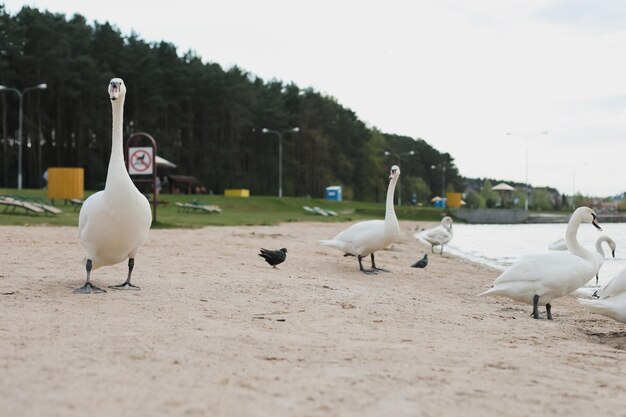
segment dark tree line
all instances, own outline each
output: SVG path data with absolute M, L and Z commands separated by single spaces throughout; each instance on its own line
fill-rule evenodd
M 347 198 L 382 201 L 385 197 L 388 168 L 396 161 L 393 156 L 384 156 L 385 151 L 403 155 L 413 151 L 414 155 L 401 156 L 403 200 L 408 202 L 412 193 L 418 193 L 422 199 L 440 194 L 443 187 L 460 190 L 460 178 L 451 156 L 439 152 L 423 140 L 386 134 L 366 126 L 353 111 L 340 105 L 335 99 L 312 90 L 274 80 L 265 81 L 238 67 L 225 70 L 218 64 L 205 62 L 191 51 L 180 56 L 175 46 L 167 42 L 147 43 L 134 33 L 125 36 L 107 22 L 88 25 L 84 17 L 50 13 L 27 7 L 11 17 L 0 4 L 0 85 L 21 89 L 46 82 L 48 89 L 30 91 L 24 95 L 24 187 L 40 187 L 42 172 L 49 166 L 77 166 L 85 168 L 87 189 L 96 189 L 104 183 L 110 150 L 111 114 L 106 88 L 110 77 L 122 77 L 128 87 L 124 123 L 126 136 L 135 131 L 146 131 L 157 139 L 160 155 L 179 164 L 174 173 L 194 176 L 208 189 L 220 194 L 226 188 L 249 188 L 253 195 L 272 195 L 277 193 L 277 136 L 261 133 L 261 128 L 282 129 L 297 126 L 301 131 L 283 135 L 283 189 L 286 196 L 322 196 L 326 185 L 342 185 Z M 16 187 L 18 106 L 17 95 L 4 90 L 0 95 L 0 187 Z

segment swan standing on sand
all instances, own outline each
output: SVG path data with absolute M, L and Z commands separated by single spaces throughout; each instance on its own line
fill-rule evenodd
M 554 299 L 568 294 L 585 284 L 597 271 L 599 262 L 598 256 L 584 249 L 578 242 L 576 236 L 580 223 L 591 223 L 600 230 L 595 212 L 587 207 L 580 207 L 574 212 L 569 221 L 566 232 L 566 239 L 568 251 L 556 251 L 527 256 L 523 258 L 501 274 L 494 282 L 492 288 L 479 295 L 492 295 L 505 296 L 517 301 L 533 305 L 533 318 L 539 319 L 538 305 L 545 305 L 548 319 L 552 319 L 550 302 Z
M 440 244 L 441 248 L 440 254 L 444 253 L 443 252 L 443 246 L 451 240 L 453 236 L 452 227 L 452 218 L 446 215 L 442 220 L 440 225 L 436 227 L 426 230 L 418 234 L 417 237 L 421 238 L 431 244 L 431 253 L 434 253 L 434 247 Z
M 586 299 L 576 299 L 580 304 L 597 313 L 610 317 L 619 322 L 626 323 L 626 269 L 623 269 L 620 273 L 613 278 L 603 287 L 594 294 L 600 300 Z
M 384 220 L 376 220 L 361 222 L 351 226 L 337 235 L 334 239 L 319 241 L 323 245 L 329 246 L 344 252 L 344 256 L 356 256 L 358 260 L 360 271 L 367 274 L 374 274 L 380 271 L 388 271 L 376 267 L 374 257 L 374 252 L 385 248 L 399 237 L 400 231 L 399 224 L 394 209 L 393 201 L 394 197 L 394 190 L 400 174 L 400 168 L 394 164 L 390 171 L 390 180 L 387 192 L 386 203 L 386 211 Z M 362 259 L 369 255 L 371 256 L 371 270 L 364 270 L 362 263 Z
M 106 182 L 105 189 L 92 195 L 84 203 L 79 214 L 79 237 L 86 256 L 86 266 L 87 276 L 85 285 L 73 292 L 86 294 L 106 291 L 90 284 L 90 272 L 102 266 L 108 266 L 120 263 L 128 258 L 128 276 L 123 284 L 109 287 L 116 289 L 140 289 L 130 283 L 136 253 L 147 237 L 152 218 L 150 205 L 146 197 L 141 194 L 128 175 L 123 156 L 123 109 L 126 89 L 122 80 L 114 77 L 110 82 L 108 89 L 112 106 L 112 147 Z
M 599 275 L 599 270 L 602 266 L 604 262 L 605 258 L 605 254 L 602 245 L 605 241 L 609 247 L 611 251 L 612 257 L 615 258 L 616 244 L 613 239 L 608 236 L 604 235 L 596 240 L 595 246 L 597 253 L 599 261 L 598 271 L 596 273 L 596 286 L 598 285 Z M 549 250 L 567 250 L 567 246 L 564 239 L 560 239 L 549 245 Z

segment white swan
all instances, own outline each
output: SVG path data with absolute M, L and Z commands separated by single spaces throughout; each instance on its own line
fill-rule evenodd
M 122 289 L 139 289 L 130 283 L 136 253 L 146 238 L 152 221 L 151 209 L 148 201 L 137 189 L 127 173 L 123 155 L 123 108 L 126 90 L 122 79 L 115 78 L 110 81 L 108 89 L 112 106 L 112 147 L 106 182 L 105 189 L 92 195 L 84 203 L 79 214 L 79 237 L 86 256 L 87 279 L 84 286 L 73 292 L 78 293 L 106 292 L 90 283 L 90 270 L 119 263 L 128 258 L 128 275 L 125 283 L 109 288 Z
M 604 235 L 599 237 L 596 241 L 595 246 L 597 253 L 599 261 L 598 271 L 596 273 L 596 285 L 598 285 L 599 275 L 599 270 L 602 266 L 604 262 L 605 258 L 605 253 L 602 246 L 602 243 L 606 242 L 610 249 L 613 259 L 615 256 L 616 244 L 613 239 L 608 236 Z M 567 246 L 564 239 L 560 239 L 549 245 L 549 250 L 566 250 Z
M 597 313 L 610 317 L 619 322 L 626 323 L 626 268 L 621 271 L 604 286 L 594 294 L 600 300 L 586 299 L 576 299 L 580 304 Z
M 626 292 L 626 268 L 621 271 L 606 284 L 600 289 L 594 293 L 594 296 L 598 298 L 603 299 L 616 296 L 623 292 Z
M 420 238 L 426 241 L 431 244 L 431 252 L 434 253 L 434 246 L 440 245 L 441 249 L 440 254 L 444 253 L 443 252 L 443 246 L 451 240 L 453 236 L 452 227 L 452 218 L 446 215 L 442 220 L 440 225 L 436 227 L 426 230 L 418 234 L 416 237 Z
M 386 203 L 386 211 L 384 220 L 375 220 L 356 223 L 340 233 L 334 239 L 319 241 L 323 245 L 329 246 L 344 252 L 345 256 L 356 256 L 358 260 L 360 271 L 369 274 L 376 273 L 384 270 L 376 267 L 374 259 L 374 252 L 385 248 L 399 237 L 400 231 L 399 224 L 393 207 L 394 190 L 400 174 L 399 166 L 393 165 L 390 171 L 390 180 L 387 192 Z M 371 270 L 364 270 L 362 263 L 362 259 L 368 255 L 371 255 Z
M 626 291 L 623 291 L 613 296 L 597 300 L 587 299 L 576 299 L 580 304 L 599 314 L 604 315 L 622 323 L 626 323 Z
M 551 250 L 567 250 L 567 246 L 565 240 L 566 239 L 561 238 L 549 244 L 548 249 Z
M 566 240 L 569 251 L 556 251 L 527 256 L 518 261 L 500 275 L 494 282 L 492 288 L 479 295 L 494 295 L 505 296 L 519 302 L 533 304 L 533 315 L 535 319 L 539 318 L 538 305 L 546 305 L 547 319 L 552 319 L 550 302 L 554 299 L 568 294 L 585 284 L 596 272 L 598 268 L 598 256 L 586 250 L 578 243 L 576 236 L 578 228 L 581 223 L 591 223 L 600 230 L 595 212 L 587 207 L 580 207 L 574 212 L 569 221 L 566 232 Z

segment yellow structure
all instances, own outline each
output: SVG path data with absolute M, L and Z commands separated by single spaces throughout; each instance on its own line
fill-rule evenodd
M 447 206 L 450 208 L 460 208 L 462 203 L 461 202 L 461 193 L 455 192 L 447 192 L 446 194 L 447 202 Z
M 223 192 L 225 196 L 234 197 L 244 197 L 246 198 L 250 196 L 250 194 L 249 189 L 227 189 Z
M 82 199 L 84 196 L 84 168 L 48 168 L 48 199 Z

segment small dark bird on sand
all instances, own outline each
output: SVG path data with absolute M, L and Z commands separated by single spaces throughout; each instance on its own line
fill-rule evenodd
M 420 268 L 425 268 L 428 264 L 428 258 L 426 253 L 424 256 L 424 257 L 415 263 L 411 265 L 411 267 Z
M 268 264 L 273 266 L 275 269 L 277 265 L 285 261 L 286 257 L 287 250 L 286 248 L 282 248 L 278 250 L 274 251 L 261 248 L 259 256 L 263 257 Z

